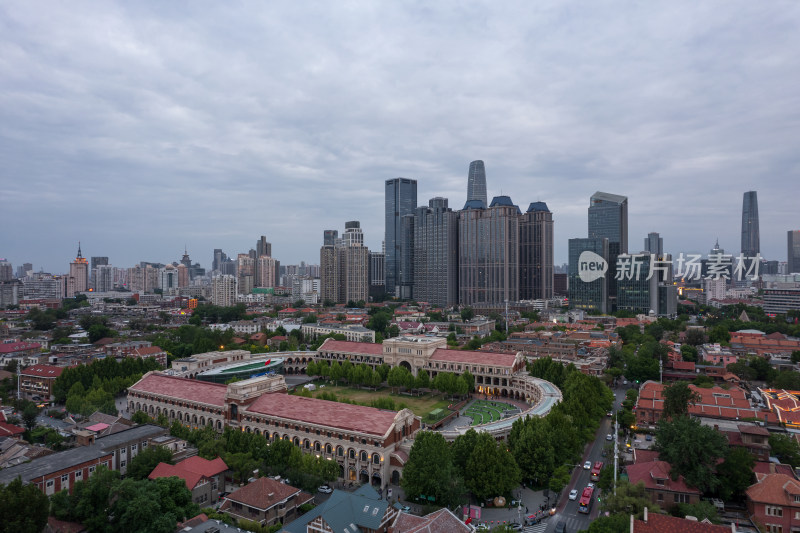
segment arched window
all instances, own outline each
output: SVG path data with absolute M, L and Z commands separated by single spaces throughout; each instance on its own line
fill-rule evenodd
M 355 450 L 353 449 L 349 449 L 348 455 L 350 459 L 355 459 Z
M 366 451 L 361 451 L 359 455 L 359 460 L 363 462 L 365 462 L 368 460 L 368 456 Z
M 342 457 L 344 453 L 343 447 L 341 446 L 337 446 L 336 451 L 336 455 L 340 457 Z
M 331 454 L 332 452 L 332 447 L 330 444 L 326 444 L 325 447 L 325 453 L 327 454 Z
M 373 464 L 379 464 L 380 462 L 380 455 L 376 453 L 374 453 L 372 457 L 372 460 Z
M 314 445 L 314 449 L 317 453 L 318 452 L 321 450 L 321 446 L 319 441 L 315 441 Z

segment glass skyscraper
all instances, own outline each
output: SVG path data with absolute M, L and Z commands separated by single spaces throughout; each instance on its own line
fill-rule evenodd
M 405 178 L 386 179 L 385 187 L 385 277 L 387 294 L 403 297 L 400 290 L 401 270 L 401 255 L 402 217 L 413 213 L 417 205 L 417 184 L 416 180 Z
M 482 160 L 471 161 L 469 168 L 468 177 L 467 206 L 465 204 L 465 209 L 469 206 L 471 202 L 477 201 L 481 203 L 480 207 L 486 207 L 488 202 L 487 195 L 485 167 Z M 478 204 L 472 204 L 473 207 L 478 207 Z
M 588 212 L 588 235 L 589 239 L 600 238 L 607 238 L 610 245 L 615 243 L 619 244 L 618 253 L 623 254 L 628 252 L 628 197 L 598 191 L 591 197 Z
M 741 233 L 741 252 L 746 257 L 754 257 L 760 252 L 759 223 L 757 195 L 757 191 L 749 191 L 744 193 L 743 198 L 742 220 Z
M 787 235 L 788 239 L 787 269 L 787 273 L 800 273 L 800 230 L 788 231 Z
M 579 261 L 581 254 L 585 251 L 593 252 L 608 262 L 609 258 L 609 242 L 607 238 L 577 238 L 568 240 L 568 255 L 569 259 L 568 270 L 568 298 L 570 308 L 599 311 L 603 313 L 609 312 L 608 291 L 608 276 L 614 277 L 614 270 L 610 264 L 605 276 L 590 282 L 584 282 L 579 276 Z
M 520 272 L 519 288 L 521 300 L 553 298 L 554 267 L 553 254 L 553 217 L 545 202 L 534 202 L 529 205 L 527 212 L 520 217 L 519 232 L 520 256 L 519 254 Z

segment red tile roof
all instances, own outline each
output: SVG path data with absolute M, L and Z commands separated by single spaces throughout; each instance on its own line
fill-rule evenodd
M 212 383 L 170 376 L 155 372 L 147 375 L 130 387 L 128 391 L 157 394 L 195 402 L 208 404 L 223 407 L 227 386 L 223 384 Z
M 0 354 L 14 353 L 14 352 L 40 349 L 42 345 L 38 343 L 18 342 L 14 342 L 12 343 L 0 343 Z
M 148 347 L 142 347 L 135 350 L 135 353 L 139 355 L 147 355 L 164 353 L 163 349 L 157 346 L 150 346 Z
M 21 371 L 20 375 L 26 376 L 56 378 L 60 376 L 64 369 L 63 367 L 48 365 L 36 364 Z
M 800 496 L 800 482 L 792 477 L 779 473 L 766 475 L 758 482 L 747 489 L 746 494 L 748 499 L 756 502 L 775 505 L 794 507 L 799 507 L 794 500 L 795 495 Z
M 765 475 L 777 473 L 784 474 L 792 478 L 795 478 L 794 471 L 791 465 L 783 464 L 779 464 L 763 461 L 757 461 L 753 467 L 753 471 L 756 475 L 758 479 L 762 479 Z
M 368 355 L 381 355 L 383 352 L 383 348 L 382 344 L 345 341 L 340 341 L 329 338 L 324 341 L 317 351 L 326 351 L 343 352 Z
M 265 414 L 291 420 L 292 425 L 298 421 L 352 431 L 362 432 L 378 436 L 383 436 L 388 432 L 395 420 L 396 412 L 369 407 L 335 402 L 280 393 L 268 393 L 261 396 L 247 408 L 247 412 Z
M 229 501 L 235 501 L 244 505 L 262 510 L 266 510 L 289 497 L 300 493 L 300 489 L 279 482 L 267 477 L 261 477 L 226 496 L 226 501 L 222 508 L 229 504 Z
M 437 348 L 434 352 L 430 360 L 435 361 L 460 362 L 460 363 L 512 367 L 516 358 L 516 354 L 510 354 L 491 352 L 465 351 L 450 349 Z
M 153 471 L 149 474 L 148 478 L 153 479 L 177 476 L 184 480 L 188 489 L 191 490 L 204 478 L 209 478 L 222 473 L 229 469 L 222 459 L 218 457 L 213 460 L 207 460 L 198 456 L 193 456 L 175 465 L 171 465 L 164 463 L 159 463 Z
M 706 522 L 689 520 L 662 514 L 648 512 L 647 521 L 639 520 L 634 520 L 631 533 L 731 533 L 731 528 L 728 526 L 716 525 Z
M 25 431 L 25 429 L 8 423 L 4 421 L 0 421 L 0 437 L 14 437 L 23 434 Z
M 641 481 L 644 483 L 646 489 L 655 489 L 675 492 L 686 493 L 701 494 L 698 489 L 686 485 L 683 476 L 679 476 L 677 480 L 672 480 L 670 476 L 671 466 L 666 461 L 653 461 L 649 462 L 633 464 L 626 467 L 626 469 L 630 483 L 635 484 Z M 656 479 L 663 480 L 663 485 L 656 484 Z

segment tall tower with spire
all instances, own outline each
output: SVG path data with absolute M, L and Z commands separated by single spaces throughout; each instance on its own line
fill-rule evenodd
M 77 256 L 74 261 L 70 263 L 70 270 L 66 285 L 66 297 L 73 297 L 79 293 L 86 292 L 89 288 L 89 264 L 87 259 L 82 256 L 81 246 L 79 241 Z

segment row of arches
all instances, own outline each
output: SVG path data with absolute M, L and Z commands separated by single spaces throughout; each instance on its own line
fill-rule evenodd
M 210 426 L 219 431 L 223 431 L 223 420 L 202 415 L 198 416 L 196 413 L 184 412 L 179 410 L 163 408 L 159 406 L 149 405 L 145 403 L 130 401 L 129 408 L 129 412 L 143 411 L 151 417 L 155 419 L 162 415 L 166 416 L 169 421 L 176 421 L 197 427 Z

